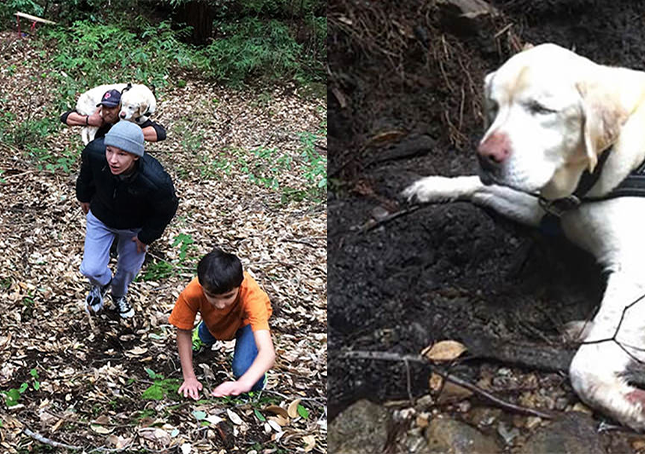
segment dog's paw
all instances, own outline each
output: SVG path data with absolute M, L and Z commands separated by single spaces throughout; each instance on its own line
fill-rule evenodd
M 437 203 L 444 202 L 448 202 L 460 199 L 469 199 L 481 185 L 478 177 L 469 176 L 452 178 L 448 177 L 430 176 L 421 179 L 409 186 L 402 192 L 402 196 L 410 202 L 429 203 L 433 202 Z
M 578 321 L 572 321 L 565 324 L 561 329 L 561 334 L 565 342 L 579 343 L 585 340 L 593 327 L 593 321 L 588 321 L 580 320 Z
M 618 344 L 612 341 L 608 341 L 603 343 L 583 344 L 573 358 L 569 372 L 572 386 L 580 398 L 588 405 L 599 410 L 615 419 L 626 426 L 639 431 L 645 430 L 645 392 L 642 388 L 634 386 L 625 377 L 634 361 Z

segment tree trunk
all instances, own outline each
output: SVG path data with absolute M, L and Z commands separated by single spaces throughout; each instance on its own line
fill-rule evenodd
M 214 13 L 211 7 L 207 1 L 194 0 L 184 3 L 178 10 L 177 18 L 179 22 L 183 22 L 192 27 L 191 42 L 195 44 L 207 44 L 212 37 Z

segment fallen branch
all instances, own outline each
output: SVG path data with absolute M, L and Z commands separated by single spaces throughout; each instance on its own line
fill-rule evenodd
M 413 362 L 425 364 L 431 367 L 432 371 L 446 380 L 469 390 L 475 394 L 486 399 L 495 405 L 505 410 L 521 414 L 540 417 L 546 419 L 553 419 L 555 414 L 540 410 L 519 406 L 505 401 L 482 389 L 466 381 L 448 373 L 435 366 L 426 358 L 420 355 L 402 355 L 388 352 L 372 351 L 348 351 L 339 353 L 341 358 L 367 359 L 371 360 L 392 361 L 398 361 L 406 363 Z
M 382 225 L 400 217 L 405 216 L 412 213 L 416 211 L 422 207 L 421 205 L 415 205 L 408 209 L 399 210 L 384 217 L 378 220 L 372 219 L 366 223 L 361 227 L 361 233 L 365 233 L 370 231 Z
M 84 448 L 76 446 L 54 441 L 39 434 L 34 432 L 27 428 L 23 428 L 23 432 L 30 437 L 44 444 L 58 448 L 64 448 L 70 450 L 80 450 Z

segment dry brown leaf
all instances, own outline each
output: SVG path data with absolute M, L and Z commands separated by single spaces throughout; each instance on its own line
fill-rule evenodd
M 296 418 L 298 415 L 298 405 L 300 404 L 301 400 L 302 399 L 297 399 L 290 403 L 288 407 L 287 412 L 289 417 L 292 418 Z
M 445 341 L 441 341 L 425 348 L 421 354 L 432 361 L 441 362 L 454 360 L 468 349 L 462 344 L 456 341 L 447 340 Z
M 269 420 L 274 421 L 280 425 L 282 427 L 283 427 L 289 424 L 289 419 L 287 418 L 285 418 L 280 415 L 275 415 L 277 416 L 273 416 L 266 418 Z
M 316 444 L 316 441 L 315 436 L 311 435 L 307 435 L 302 438 L 302 439 L 305 445 L 304 452 L 309 452 L 313 450 Z
M 101 434 L 107 434 L 112 432 L 114 428 L 109 428 L 101 425 L 95 424 L 91 424 L 90 427 L 94 432 Z
M 289 418 L 289 414 L 287 410 L 279 406 L 275 405 L 270 405 L 266 407 L 265 406 L 264 410 L 271 413 L 282 416 L 284 418 Z
M 429 383 L 429 389 L 436 392 L 437 391 L 442 387 L 443 383 L 443 378 L 439 375 L 433 372 L 432 372 L 430 376 L 428 381 Z

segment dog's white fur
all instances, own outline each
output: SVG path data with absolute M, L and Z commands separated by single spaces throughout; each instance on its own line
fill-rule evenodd
M 140 84 L 132 84 L 127 88 L 129 84 L 108 84 L 95 87 L 87 91 L 80 96 L 76 106 L 76 110 L 79 114 L 86 115 L 92 115 L 97 109 L 97 105 L 101 100 L 103 95 L 109 90 L 115 89 L 122 92 L 121 101 L 121 106 L 119 114 L 119 119 L 130 121 L 141 124 L 148 120 L 152 114 L 156 111 L 156 99 L 153 93 L 147 86 Z M 85 145 L 93 140 L 98 128 L 90 126 L 85 126 L 81 132 L 82 139 Z
M 550 200 L 570 195 L 575 189 L 584 169 L 594 169 L 601 153 L 614 146 L 597 181 L 587 196 L 599 197 L 608 193 L 645 159 L 645 72 L 601 65 L 553 44 L 544 44 L 518 53 L 485 79 L 486 110 L 488 127 L 478 149 L 482 170 L 479 176 L 448 178 L 434 176 L 420 179 L 405 190 L 403 195 L 422 202 L 465 200 L 491 208 L 522 223 L 537 227 L 545 213 L 533 193 Z M 570 366 L 570 378 L 574 388 L 583 401 L 637 430 L 645 430 L 645 391 L 627 382 L 625 375 L 627 367 L 645 359 L 645 332 L 645 300 L 632 306 L 621 321 L 625 308 L 645 293 L 645 198 L 621 197 L 598 202 L 587 202 L 560 217 L 563 231 L 569 239 L 592 253 L 608 272 L 607 286 L 597 316 L 580 332 L 584 339 Z M 620 344 L 610 340 L 615 335 Z M 491 155 L 497 161 L 490 165 Z

